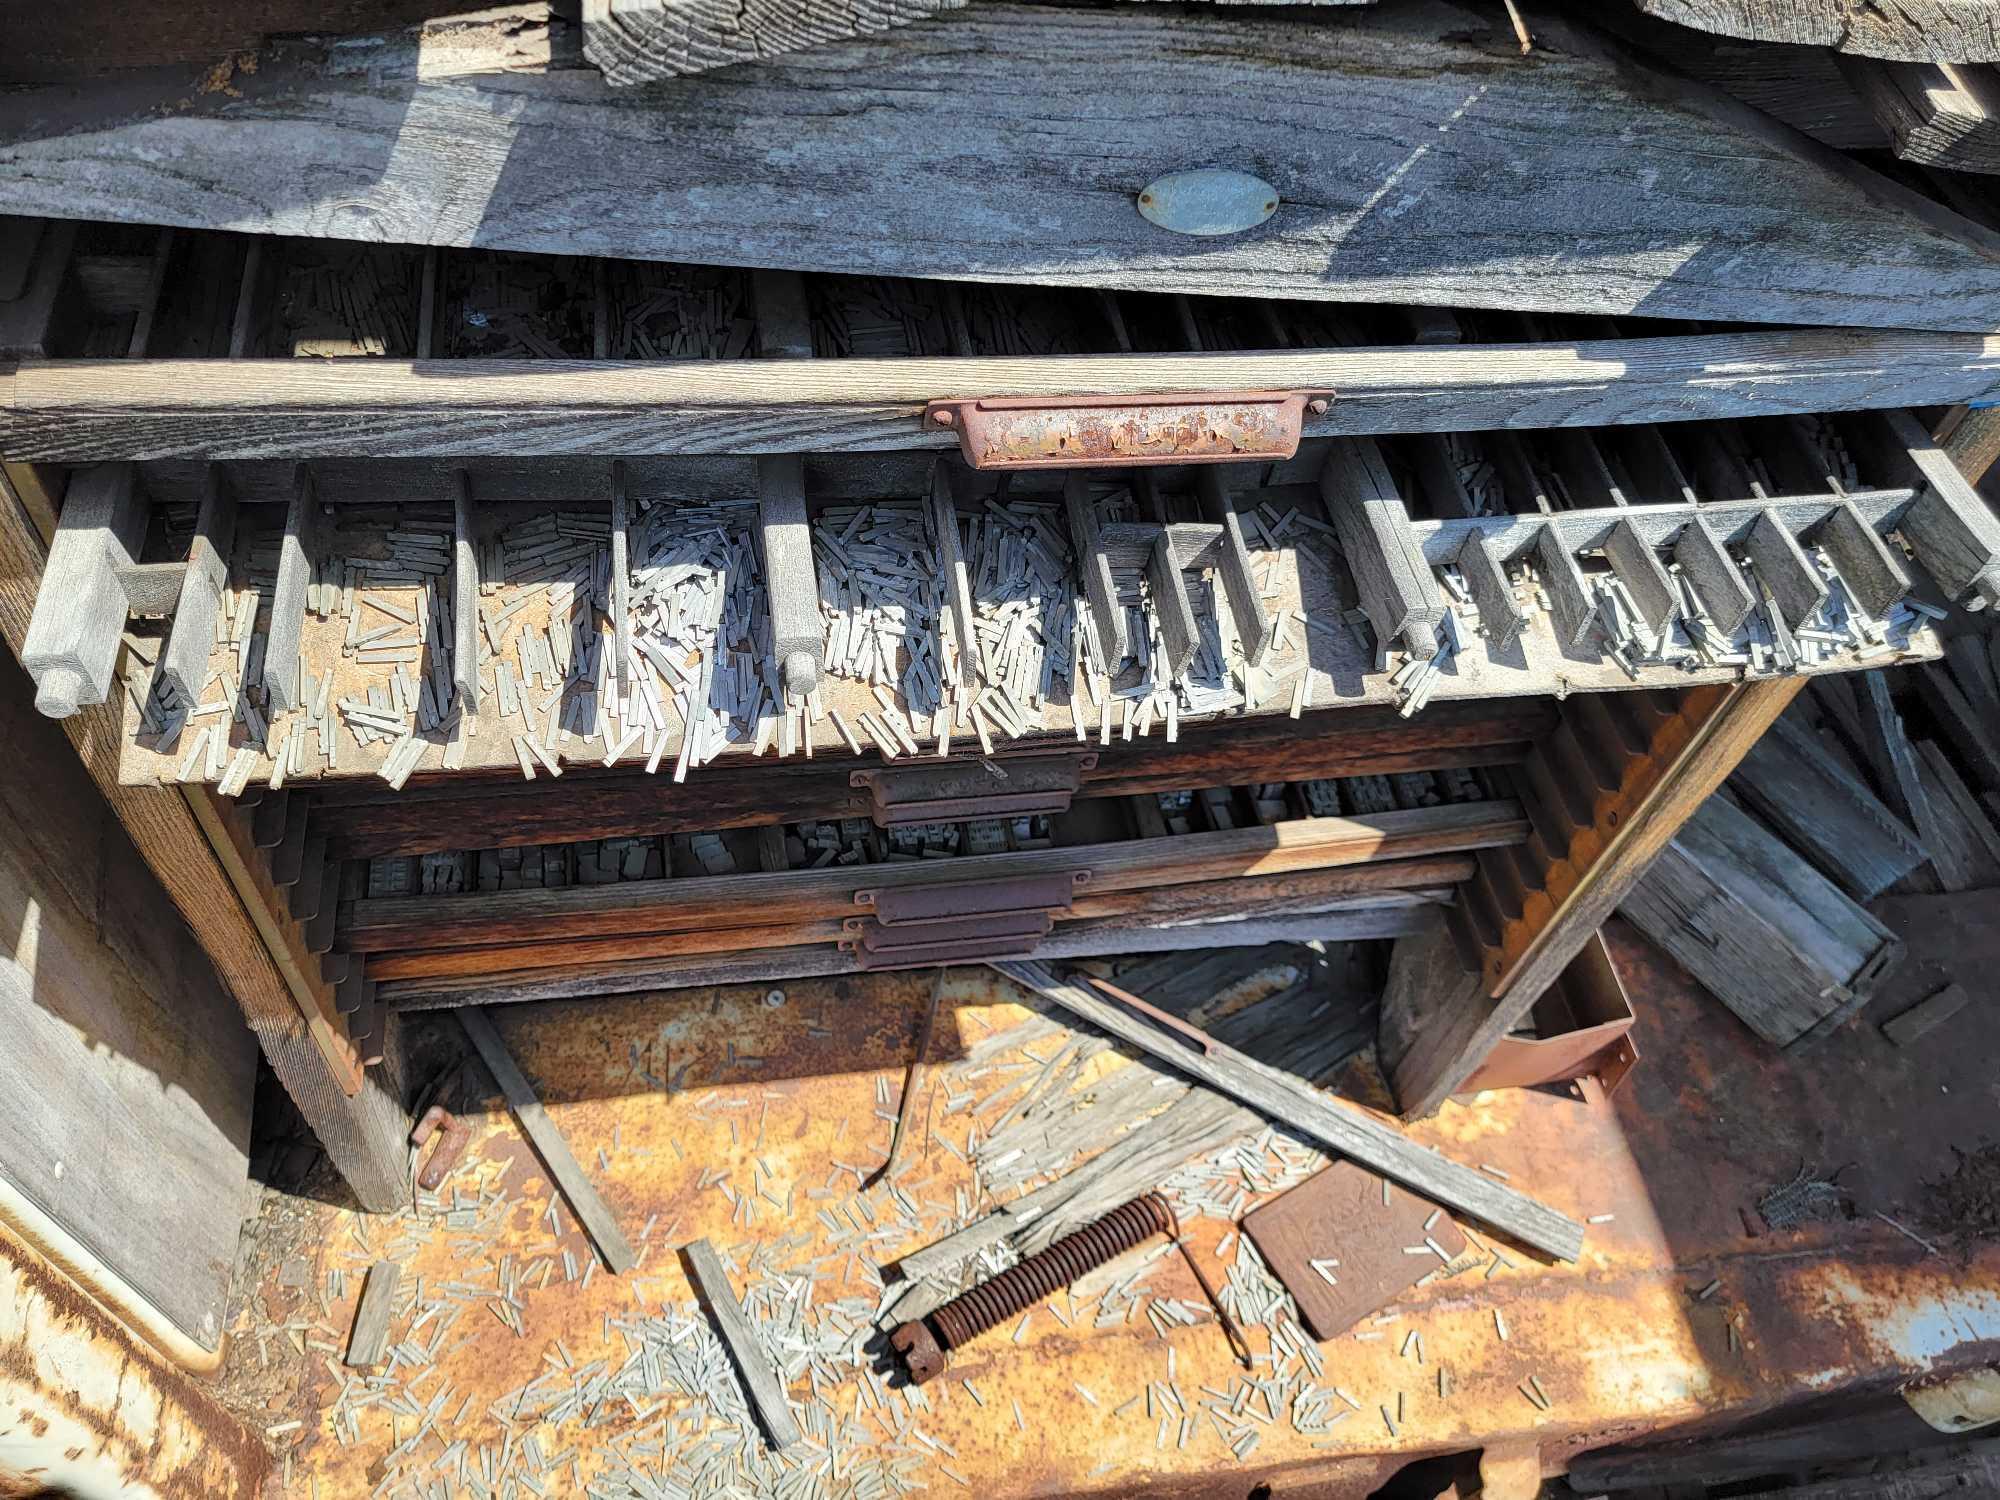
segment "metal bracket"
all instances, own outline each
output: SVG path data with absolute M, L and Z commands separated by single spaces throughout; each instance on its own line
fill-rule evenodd
M 1067 812 L 1085 774 L 1098 764 L 1096 753 L 1073 753 L 1009 758 L 1004 761 L 964 761 L 915 766 L 855 770 L 849 774 L 850 787 L 869 790 L 873 803 L 871 816 L 876 825 L 884 828 L 907 824 L 1052 814 Z
M 945 399 L 928 402 L 921 421 L 927 430 L 956 430 L 965 461 L 976 469 L 1001 470 L 1145 465 L 1286 459 L 1297 453 L 1306 412 L 1325 413 L 1333 399 L 1332 392 L 1222 391 L 1164 395 Z
M 1086 869 L 981 881 L 938 882 L 906 887 L 864 888 L 855 893 L 856 905 L 874 908 L 874 915 L 845 918 L 839 947 L 853 953 L 861 969 L 902 968 L 1032 954 L 1040 938 L 1053 930 L 1055 913 L 1070 910 L 1074 890 L 1088 883 L 1091 872 Z

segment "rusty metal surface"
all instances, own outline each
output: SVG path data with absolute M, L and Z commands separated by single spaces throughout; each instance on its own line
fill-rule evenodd
M 215 1400 L 208 1388 L 155 1354 L 47 1260 L 9 1233 L 0 1229 L 0 1494 L 59 1493 L 85 1497 L 166 1497 L 171 1500 L 248 1500 L 255 1496 L 272 1466 L 261 1444 Z
M 922 1430 L 956 1455 L 938 1459 L 994 1500 L 1055 1494 L 1237 1496 L 1261 1480 L 1293 1493 L 1360 1495 L 1414 1457 L 1484 1447 L 1537 1448 L 1552 1470 L 1572 1453 L 1698 1422 L 1733 1421 L 1831 1390 L 1890 1387 L 1912 1376 L 1993 1360 L 2000 1351 L 2000 1247 L 1966 1238 L 1936 1257 L 1870 1213 L 1777 1237 L 1748 1235 L 1738 1205 L 1793 1174 L 1803 1153 L 1831 1166 L 1870 1154 L 1869 1188 L 1903 1179 L 1911 1192 L 1992 1116 L 1994 1080 L 1972 1081 L 1991 1045 L 1969 1046 L 1941 1101 L 1937 1065 L 1894 1073 L 1836 1039 L 1808 1059 L 1775 1059 L 1628 934 L 1613 931 L 1610 948 L 1632 993 L 1649 1062 L 1612 1101 L 1586 1081 L 1580 1095 L 1509 1089 L 1450 1103 L 1415 1136 L 1593 1224 L 1577 1266 L 1543 1266 L 1522 1251 L 1399 1297 L 1389 1322 L 1322 1345 L 1326 1376 L 1363 1408 L 1321 1436 L 1293 1432 L 1280 1417 L 1242 1463 L 1205 1424 L 1183 1446 L 1131 1399 L 1173 1374 L 1192 1401 L 1203 1383 L 1227 1390 L 1238 1374 L 1228 1343 L 1210 1319 L 1159 1338 L 1147 1322 L 1064 1321 L 1060 1296 L 1017 1333 L 977 1340 L 933 1386 Z M 470 1414 L 430 1443 L 499 1441 L 486 1405 L 554 1367 L 623 1355 L 606 1321 L 693 1300 L 670 1247 L 704 1235 L 726 1250 L 783 1242 L 801 1264 L 823 1256 L 815 1298 L 878 1295 L 859 1264 L 833 1250 L 811 1189 L 853 1189 L 836 1160 L 867 1170 L 887 1149 L 894 1096 L 932 980 L 926 973 L 796 981 L 770 1006 L 762 986 L 515 1009 L 498 1019 L 513 1050 L 644 1256 L 633 1275 L 528 1283 L 517 1333 L 483 1305 L 459 1320 L 422 1395 L 447 1385 Z M 589 1253 L 573 1222 L 550 1233 L 548 1183 L 492 1096 L 470 1113 L 475 1145 L 446 1190 L 495 1202 L 461 1230 L 414 1215 L 395 1222 L 327 1209 L 308 1291 L 254 1287 L 258 1318 L 303 1320 L 306 1341 L 344 1334 L 367 1260 L 396 1245 L 408 1279 L 491 1278 L 504 1258 L 517 1268 Z M 381 1460 L 416 1424 L 371 1407 L 345 1444 L 331 1430 L 336 1378 L 310 1344 L 297 1357 L 292 1495 L 368 1494 L 382 1478 Z M 941 1212 L 973 1181 L 961 1160 L 965 1125 L 935 1099 L 906 1147 L 905 1191 Z M 1017 1011 L 1009 988 L 984 971 L 955 970 L 947 982 L 931 1059 L 941 1068 Z M 631 1424 L 538 1426 L 545 1452 L 571 1450 L 587 1482 Z M 1188 1248 L 1220 1273 L 1224 1222 L 1183 1218 Z M 1201 1286 L 1176 1259 L 1153 1268 L 1152 1290 L 1199 1305 Z M 1920 1207 L 1881 1190 L 1867 1205 L 1917 1227 Z M 930 1232 L 877 1243 L 883 1261 L 929 1242 Z M 1423 1364 L 1400 1349 L 1411 1328 L 1423 1332 Z M 1346 1085 L 1365 1097 L 1380 1081 L 1351 1069 Z M 349 1270 L 341 1296 L 323 1293 L 327 1270 Z M 1549 1397 L 1546 1410 L 1522 1389 L 1532 1374 Z M 1404 1410 L 1392 1437 L 1380 1408 Z M 932 1470 L 932 1494 L 957 1491 Z
M 1000 398 L 932 401 L 925 407 L 924 425 L 957 431 L 963 456 L 973 468 L 995 470 L 1106 467 L 1291 458 L 1298 450 L 1305 411 L 1325 412 L 1330 396 L 1310 393 L 1266 391 L 1227 391 L 1122 397 Z

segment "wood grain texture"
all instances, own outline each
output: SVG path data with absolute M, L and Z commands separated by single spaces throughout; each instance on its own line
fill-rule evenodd
M 1980 173 L 2000 172 L 2000 87 L 1989 68 L 1975 65 L 1902 62 L 1843 56 L 1838 61 L 1849 82 L 1874 111 L 1898 158 L 1930 166 Z
M 401 1266 L 395 1262 L 381 1261 L 370 1265 L 357 1305 L 343 1362 L 350 1367 L 371 1368 L 381 1363 L 385 1351 L 396 1292 L 401 1281 Z
M 242 1218 L 251 1209 L 248 1156 L 256 1066 L 254 1047 L 219 979 L 55 724 L 31 708 L 28 678 L 9 657 L 0 661 L 0 931 L 0 1204 L 22 1199 L 112 1274 L 102 1293 L 117 1306 L 147 1309 L 134 1326 L 163 1319 L 197 1349 L 220 1354 L 229 1279 Z M 34 1225 L 4 1214 L 11 1226 L 36 1238 Z
M 180 788 L 123 786 L 116 777 L 123 731 L 118 713 L 101 706 L 64 721 L 69 740 L 96 786 L 190 928 L 260 1042 L 273 1069 L 362 1205 L 373 1211 L 388 1212 L 406 1200 L 405 1151 L 409 1121 L 401 1101 L 400 1055 L 395 1049 L 352 1098 L 340 1086 Z M 5 479 L 0 474 L 0 633 L 18 654 L 47 552 Z
M 630 882 L 614 885 L 472 893 L 447 897 L 382 897 L 355 901 L 343 935 L 348 952 L 367 952 L 402 946 L 453 947 L 504 941 L 516 929 L 572 937 L 691 930 L 754 906 L 765 922 L 826 920 L 856 913 L 856 892 L 908 889 L 936 881 L 927 862 Z M 965 882 L 1088 870 L 1091 895 L 1164 885 L 1386 861 L 1519 843 L 1528 830 L 1517 802 L 1497 801 L 1405 810 L 1352 818 L 1308 818 L 1277 825 L 1188 834 L 1167 841 L 1145 840 L 963 856 L 952 861 L 954 879 Z
M 810 4 L 789 0 L 583 0 L 583 53 L 611 85 L 633 86 L 742 62 L 756 62 L 907 24 L 965 4 L 967 0 L 842 0 Z
M 746 1394 L 775 1448 L 782 1449 L 800 1441 L 803 1436 L 789 1407 L 780 1373 L 736 1298 L 721 1260 L 706 1238 L 681 1248 L 692 1281 L 713 1315 L 719 1333 L 742 1378 Z
M 501 1090 L 523 1132 L 584 1229 L 609 1273 L 621 1276 L 637 1259 L 614 1214 L 576 1160 L 564 1136 L 548 1115 L 532 1085 L 525 1078 L 490 1019 L 477 1007 L 467 1007 L 459 1012 L 460 1021 Z
M 1713 798 L 1700 808 L 1618 906 L 1619 912 L 1668 953 L 1761 1038 L 1781 1048 L 1820 1039 L 1860 1008 L 1901 956 L 1903 946 L 1894 935 L 1762 826 L 1724 798 Z
M 1001 962 L 990 965 L 996 972 L 1211 1089 L 1250 1105 L 1268 1118 L 1382 1174 L 1419 1195 L 1469 1215 L 1557 1259 L 1575 1260 L 1582 1251 L 1583 1227 L 1575 1221 L 1478 1172 L 1419 1145 L 1376 1117 L 1211 1039 L 1207 1054 L 1192 1050 L 1184 1039 L 1036 963 Z
M 1839 764 L 1811 734 L 1781 717 L 1743 759 L 1729 782 L 1730 789 L 1856 900 L 1870 901 L 1922 864 L 1926 856 L 1913 831 L 1901 823 L 1864 785 Z
M 1631 0 L 1643 14 L 1697 29 L 1745 39 L 1829 48 L 1845 53 L 1912 61 L 2000 62 L 2000 5 L 1993 0 L 1898 0 L 1892 5 L 1869 0 Z
M 35 680 L 37 708 L 52 718 L 67 718 L 81 707 L 103 704 L 111 694 L 128 602 L 115 570 L 136 562 L 146 530 L 147 508 L 130 464 L 100 465 L 78 476 L 71 487 L 36 588 L 33 613 L 19 648 L 20 660 Z
M 196 703 L 205 684 L 215 640 L 215 625 L 233 551 L 237 516 L 236 501 L 219 466 L 210 466 L 168 639 L 160 660 L 160 676 L 187 703 Z
M 477 58 L 423 58 L 414 32 L 362 47 L 273 46 L 226 91 L 189 92 L 180 81 L 19 90 L 0 101 L 0 202 L 15 211 L 238 230 L 762 266 L 1200 293 L 1980 331 L 2000 326 L 1990 235 L 1702 84 L 1651 73 L 1587 30 L 1541 16 L 1542 47 L 1502 65 L 1482 42 L 1495 18 L 1479 7 L 1417 1 L 1329 16 L 1311 26 L 1217 10 L 1065 10 L 987 3 L 878 36 L 627 91 L 586 73 L 479 71 Z M 1282 207 L 1258 230 L 1224 239 L 1176 237 L 1137 215 L 1134 196 L 1160 173 L 1219 161 L 1254 169 L 1278 188 Z
M 86 462 L 128 458 L 297 459 L 875 450 L 955 447 L 955 438 L 921 428 L 923 404 L 943 391 L 998 396 L 1121 394 L 1228 388 L 1338 390 L 1327 413 L 1305 418 L 1307 437 L 1662 422 L 1978 401 L 2000 393 L 2000 338 L 1943 333 L 1804 330 L 1501 345 L 1425 345 L 1210 354 L 687 362 L 274 360 L 223 366 L 213 361 L 25 361 L 10 378 L 0 374 L 0 451 L 21 459 Z

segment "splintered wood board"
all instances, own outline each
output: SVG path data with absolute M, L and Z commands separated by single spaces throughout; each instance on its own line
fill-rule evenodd
M 1250 550 L 1254 572 L 1261 578 L 1269 564 L 1270 592 L 1261 602 L 1270 614 L 1303 610 L 1322 630 L 1289 620 L 1283 646 L 1272 651 L 1258 672 L 1257 716 L 1285 716 L 1299 672 L 1310 673 L 1309 711 L 1396 704 L 1397 694 L 1342 616 L 1342 604 L 1324 546 L 1316 538 L 1302 546 Z M 1493 651 L 1462 616 L 1467 648 L 1440 674 L 1431 702 L 1676 687 L 1736 681 L 1738 668 L 1648 668 L 1636 683 L 1608 658 L 1569 653 L 1558 641 L 1548 613 L 1530 607 L 1530 622 L 1507 648 Z M 387 686 L 395 667 L 363 663 L 340 654 L 346 628 L 338 616 L 307 616 L 300 644 L 305 669 L 315 675 L 335 670 L 334 703 L 345 696 L 365 700 L 370 686 Z M 518 770 L 511 737 L 526 730 L 519 717 L 500 718 L 495 695 L 488 693 L 471 721 L 463 769 L 470 771 Z M 120 781 L 140 785 L 175 781 L 195 727 L 190 725 L 172 752 L 139 743 L 139 713 L 127 693 Z M 1039 736 L 1011 742 L 996 733 L 996 746 L 1059 749 L 1078 744 L 1075 725 L 1080 716 L 1090 745 L 1097 745 L 1099 709 L 1085 690 L 1079 703 L 1053 699 L 1043 705 Z M 362 746 L 342 727 L 337 769 L 329 772 L 314 735 L 297 782 L 377 775 L 394 741 Z M 822 677 L 821 700 L 852 727 L 870 761 L 881 756 L 859 720 L 880 707 L 867 684 L 830 674 Z M 602 765 L 610 747 L 600 736 L 571 733 L 550 752 L 565 764 Z M 847 758 L 846 747 L 830 717 L 812 727 L 815 757 Z M 518 610 L 509 623 L 514 633 L 547 627 L 548 603 L 538 599 Z M 481 508 L 489 526 L 530 518 L 540 507 L 509 503 Z M 1934 658 L 1940 650 L 1931 631 L 1917 630 L 1909 655 L 1874 666 Z M 380 585 L 364 590 L 411 611 L 420 587 Z M 669 776 L 681 740 L 672 703 L 660 774 Z M 1195 590 L 1197 618 L 1226 607 L 1218 576 L 1206 594 Z M 417 774 L 439 770 L 444 750 L 440 742 L 425 749 Z M 747 739 L 722 751 L 722 763 L 752 759 Z M 978 744 L 970 727 L 953 730 L 954 750 Z M 1238 716 L 1186 712 L 1183 726 Z M 1112 745 L 1123 740 L 1122 705 L 1114 703 Z M 617 764 L 644 764 L 644 744 L 636 744 Z M 268 781 L 271 763 L 265 757 L 250 776 L 254 785 Z M 247 738 L 243 724 L 231 726 L 231 753 Z M 935 746 L 928 732 L 916 732 L 926 759 Z M 217 648 L 210 669 L 232 663 L 225 648 Z M 914 504 L 905 496 L 887 496 L 872 504 Z M 1121 688 L 1138 681 L 1136 667 L 1113 685 Z M 366 622 L 380 625 L 392 620 L 371 610 Z M 1164 736 L 1164 723 L 1157 714 L 1149 733 Z M 194 768 L 194 779 L 205 779 L 205 763 Z M 1808 671 L 1842 670 L 1832 663 Z M 273 740 L 287 716 L 273 724 Z
M 1335 1162 L 1306 1182 L 1244 1216 L 1242 1228 L 1296 1302 L 1307 1331 L 1318 1341 L 1337 1337 L 1392 1300 L 1426 1274 L 1447 1264 L 1424 1246 L 1427 1236 L 1452 1260 L 1465 1252 L 1468 1242 L 1451 1217 L 1433 1203 L 1391 1183 L 1384 1203 L 1384 1178 L 1344 1159 Z M 1325 1277 L 1314 1267 L 1314 1260 L 1327 1268 Z

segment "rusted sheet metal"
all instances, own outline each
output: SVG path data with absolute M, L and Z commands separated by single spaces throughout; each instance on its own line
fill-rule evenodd
M 143 1345 L 53 1265 L 11 1234 L 0 1230 L 0 1493 L 65 1493 L 91 1500 L 155 1496 L 168 1500 L 228 1500 L 256 1496 L 272 1466 L 261 1444 L 199 1383 Z
M 885 828 L 900 824 L 1067 813 L 1086 773 L 1099 764 L 1096 752 L 1005 757 L 1004 764 L 989 757 L 975 762 L 948 762 L 937 765 L 856 769 L 850 773 L 849 785 L 870 793 L 873 821 Z
M 1045 1305 L 1019 1334 L 999 1330 L 957 1352 L 920 1422 L 974 1491 L 995 1497 L 1134 1494 L 1240 1496 L 1254 1483 L 1359 1497 L 1411 1459 L 1484 1447 L 1540 1453 L 1551 1470 L 1575 1453 L 1694 1422 L 1738 1420 L 1830 1388 L 1888 1388 L 1921 1374 L 1990 1361 L 2000 1344 L 2000 1247 L 1936 1257 L 1872 1218 L 1818 1227 L 1780 1242 L 1746 1236 L 1735 1203 L 1795 1171 L 1806 1119 L 1838 1122 L 1841 1090 L 1817 1098 L 1770 1066 L 1745 1066 L 1708 1010 L 1627 967 L 1642 1033 L 1675 1027 L 1613 1101 L 1588 1082 L 1569 1095 L 1506 1089 L 1450 1103 L 1415 1136 L 1593 1223 L 1577 1266 L 1545 1267 L 1520 1250 L 1409 1292 L 1377 1322 L 1322 1346 L 1326 1384 L 1351 1392 L 1361 1407 L 1323 1436 L 1293 1432 L 1280 1413 L 1242 1463 L 1204 1422 L 1183 1445 L 1145 1412 L 1145 1386 L 1173 1377 L 1192 1405 L 1202 1384 L 1228 1390 L 1238 1372 L 1227 1341 L 1209 1318 L 1160 1339 L 1143 1317 L 1102 1327 Z M 774 998 L 761 986 L 512 1009 L 498 1023 L 603 1194 L 645 1247 L 635 1273 L 526 1286 L 520 1336 L 482 1306 L 455 1325 L 424 1393 L 450 1385 L 452 1410 L 471 1397 L 462 1428 L 443 1423 L 436 1443 L 499 1441 L 486 1406 L 564 1361 L 623 1360 L 626 1346 L 604 1322 L 693 1303 L 672 1247 L 703 1235 L 737 1256 L 783 1240 L 788 1260 L 821 1263 L 813 1301 L 880 1295 L 852 1258 L 831 1252 L 815 1189 L 845 1198 L 882 1157 L 931 974 L 882 974 L 795 982 Z M 445 1190 L 477 1202 L 482 1185 L 506 1195 L 495 1223 L 473 1230 L 325 1210 L 315 1282 L 336 1266 L 350 1273 L 340 1298 L 260 1286 L 257 1317 L 345 1328 L 370 1254 L 405 1239 L 405 1276 L 433 1286 L 573 1253 L 581 1271 L 589 1248 L 570 1220 L 551 1233 L 548 1183 L 492 1097 L 470 1119 L 474 1144 Z M 299 1359 L 292 1494 L 364 1494 L 380 1483 L 379 1460 L 414 1428 L 370 1406 L 349 1445 L 331 1436 L 334 1379 L 316 1355 Z M 912 1123 L 900 1185 L 917 1202 L 946 1206 L 973 1182 L 960 1160 L 966 1123 L 934 1098 Z M 983 970 L 955 970 L 947 981 L 929 1059 L 943 1069 L 1002 1022 L 1023 1018 L 1014 991 Z M 575 1450 L 580 1492 L 632 1426 L 617 1419 L 538 1428 L 543 1451 Z M 1171 1256 L 1152 1266 L 1150 1289 L 1199 1308 L 1202 1288 Z M 1219 1274 L 1225 1223 L 1204 1217 L 1182 1223 L 1192 1255 Z M 1760 1094 L 1775 1094 L 1803 1123 L 1738 1130 Z M 927 1243 L 944 1221 L 926 1217 L 924 1233 L 876 1242 L 884 1261 Z M 1403 1348 L 1409 1330 L 1423 1332 L 1422 1364 Z M 1533 1377 L 1549 1397 L 1546 1409 L 1521 1388 Z
M 928 428 L 956 430 L 964 459 L 975 468 L 997 470 L 1147 465 L 1291 458 L 1299 447 L 1304 413 L 1328 410 L 1330 394 L 1268 391 L 1226 391 L 1163 395 L 961 399 L 930 401 L 922 418 Z

